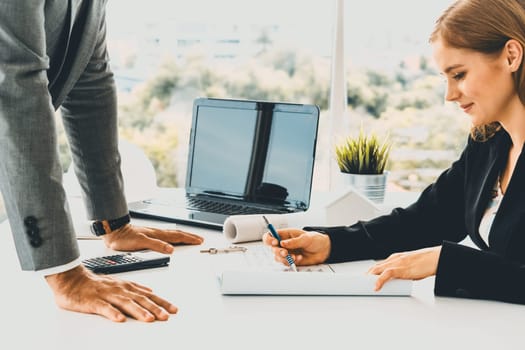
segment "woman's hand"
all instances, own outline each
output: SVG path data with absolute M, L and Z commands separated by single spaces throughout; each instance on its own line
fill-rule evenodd
M 436 274 L 438 262 L 441 250 L 441 246 L 431 247 L 412 251 L 392 254 L 386 259 L 376 264 L 367 271 L 380 277 L 376 280 L 375 291 L 380 290 L 387 281 L 394 278 L 402 279 L 417 280 L 425 278 Z
M 331 248 L 331 243 L 328 236 L 319 232 L 305 231 L 298 229 L 280 229 L 276 230 L 281 238 L 281 243 L 280 247 L 278 241 L 267 232 L 263 236 L 263 242 L 267 245 L 271 246 L 275 256 L 275 260 L 284 264 L 289 265 L 285 257 L 289 252 L 297 265 L 311 265 L 323 263 L 329 256 Z
M 171 254 L 174 250 L 173 244 L 184 244 L 199 245 L 205 240 L 198 235 L 178 230 L 171 230 L 145 227 L 135 226 L 128 224 L 121 228 L 103 236 L 106 246 L 114 250 L 127 251 L 135 251 L 144 249 L 148 249 L 166 254 Z

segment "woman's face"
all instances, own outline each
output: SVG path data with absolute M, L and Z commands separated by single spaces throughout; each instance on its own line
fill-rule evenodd
M 440 39 L 433 42 L 434 58 L 440 70 L 446 79 L 447 87 L 446 100 L 456 102 L 464 112 L 470 115 L 474 126 L 486 124 L 497 121 L 502 122 L 502 116 L 511 115 L 509 109 L 519 98 L 515 89 L 509 62 L 504 53 L 489 55 L 466 49 L 453 48 L 445 44 Z

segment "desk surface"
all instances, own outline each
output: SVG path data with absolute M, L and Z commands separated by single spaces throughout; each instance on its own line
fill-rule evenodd
M 3 326 L 0 332 L 2 343 L 14 348 L 65 349 L 107 349 L 118 346 L 127 349 L 141 349 L 154 347 L 175 349 L 203 349 L 215 347 L 222 349 L 293 349 L 382 349 L 523 349 L 524 340 L 525 306 L 497 302 L 437 297 L 433 295 L 433 277 L 415 282 L 412 297 L 300 296 L 222 296 L 219 292 L 216 276 L 222 256 L 198 253 L 204 247 L 221 247 L 229 245 L 220 232 L 179 225 L 180 228 L 205 236 L 203 246 L 177 246 L 169 267 L 124 273 L 117 276 L 147 285 L 179 307 L 179 313 L 165 322 L 146 323 L 130 320 L 122 324 L 114 323 L 101 317 L 65 311 L 55 305 L 52 294 L 43 278 L 20 270 L 8 224 L 4 222 L 0 226 L 0 251 L 3 257 L 5 278 L 2 284 Z M 82 257 L 102 255 L 111 252 L 98 240 L 80 240 Z

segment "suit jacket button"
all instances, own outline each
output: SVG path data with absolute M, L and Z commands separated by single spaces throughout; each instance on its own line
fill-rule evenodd
M 31 227 L 26 230 L 26 232 L 30 237 L 34 237 L 39 235 L 39 228 L 35 226 L 36 227 Z
M 32 227 L 35 226 L 38 220 L 33 216 L 27 216 L 24 220 L 24 224 L 28 227 Z
M 32 237 L 30 241 L 31 246 L 36 248 L 42 245 L 42 238 L 39 236 L 34 236 L 36 237 Z

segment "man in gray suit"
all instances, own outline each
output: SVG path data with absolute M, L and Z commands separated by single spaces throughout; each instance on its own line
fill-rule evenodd
M 175 306 L 156 295 L 147 287 L 105 276 L 96 276 L 81 265 L 77 243 L 62 182 L 62 170 L 58 157 L 54 110 L 60 109 L 73 156 L 75 171 L 81 185 L 87 210 L 96 234 L 102 236 L 107 246 L 117 250 L 137 250 L 147 248 L 168 254 L 174 252 L 171 243 L 202 244 L 202 237 L 176 230 L 161 230 L 131 226 L 124 194 L 118 149 L 116 91 L 106 49 L 105 0 L 5 0 L 0 3 L 0 184 L 19 259 L 23 270 L 34 270 L 44 275 L 55 296 L 56 304 L 65 309 L 102 315 L 114 321 L 124 321 L 127 315 L 142 321 L 164 320 L 177 311 Z

